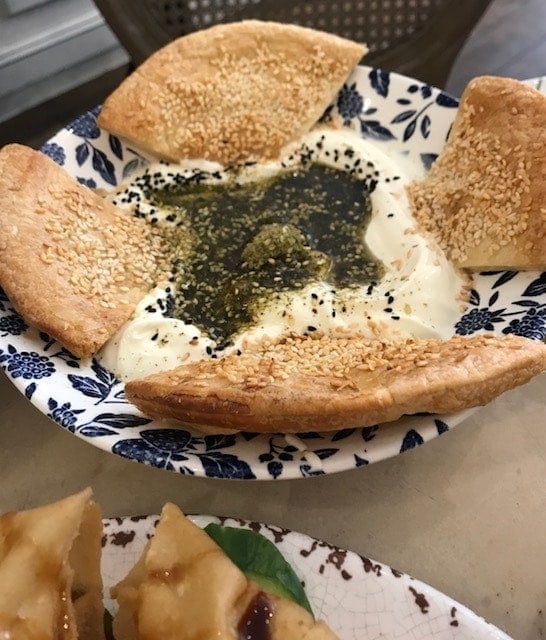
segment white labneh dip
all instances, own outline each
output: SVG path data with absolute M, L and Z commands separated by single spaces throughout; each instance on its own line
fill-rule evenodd
M 232 337 L 232 345 L 220 352 L 212 339 L 196 326 L 164 315 L 172 285 L 159 286 L 141 301 L 130 320 L 110 339 L 100 352 L 102 364 L 126 381 L 197 360 L 221 356 L 234 350 L 243 350 L 246 342 L 266 336 L 273 338 L 288 332 L 307 334 L 311 332 L 357 332 L 369 337 L 387 339 L 410 337 L 447 338 L 453 334 L 453 325 L 461 316 L 465 279 L 453 267 L 433 240 L 418 233 L 406 194 L 406 186 L 413 180 L 422 176 L 424 170 L 397 151 L 389 152 L 387 144 L 376 145 L 348 129 L 316 129 L 289 148 L 281 161 L 254 164 L 238 170 L 236 178 L 239 183 L 258 181 L 298 165 L 303 159 L 356 174 L 355 167 L 374 167 L 374 188 L 371 193 L 372 213 L 364 238 L 369 249 L 384 265 L 385 273 L 374 287 L 366 284 L 342 290 L 327 282 L 315 281 L 301 289 L 277 295 L 258 312 L 254 324 Z M 187 161 L 180 164 L 155 163 L 147 167 L 146 174 L 159 177 L 161 185 L 168 185 L 175 175 L 188 177 L 199 171 L 210 175 L 215 184 L 233 180 L 232 174 L 218 164 L 204 161 Z M 168 213 L 148 202 L 136 179 L 124 192 L 138 195 L 140 215 L 152 210 L 157 224 L 169 224 Z M 133 199 L 117 194 L 112 200 L 119 206 L 134 210 Z

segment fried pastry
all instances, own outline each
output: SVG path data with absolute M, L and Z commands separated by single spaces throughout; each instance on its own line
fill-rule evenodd
M 404 415 L 422 412 L 445 413 L 485 404 L 506 390 L 522 384 L 546 369 L 546 344 L 513 335 L 504 336 L 482 335 L 467 338 L 458 336 L 447 340 L 417 338 L 395 343 L 356 337 L 305 337 L 293 335 L 274 341 L 264 341 L 238 355 L 232 354 L 221 359 L 196 362 L 127 383 L 125 390 L 127 398 L 149 416 L 203 425 L 211 433 L 232 430 L 267 432 L 323 431 L 393 421 Z
M 153 286 L 158 267 L 158 258 L 162 253 L 160 242 L 149 225 L 114 206 L 86 187 L 79 184 L 51 159 L 40 153 L 24 146 L 13 144 L 4 147 L 0 153 L 0 286 L 4 289 L 15 309 L 32 325 L 48 333 L 77 356 L 86 357 L 96 352 L 117 329 L 129 318 L 137 303 Z
M 278 157 L 281 147 L 297 139 L 314 125 L 334 98 L 349 73 L 367 51 L 365 46 L 333 35 L 293 25 L 248 20 L 236 23 L 218 25 L 179 38 L 152 55 L 107 98 L 98 119 L 100 127 L 123 137 L 156 157 L 172 161 L 201 158 L 227 164 Z
M 21 640 L 100 640 L 104 638 L 103 621 L 102 584 L 100 565 L 102 526 L 100 509 L 91 499 L 91 489 L 86 490 L 49 505 L 26 511 L 7 513 L 0 517 L 0 637 Z
M 409 186 L 414 214 L 423 228 L 432 233 L 454 263 L 461 267 L 476 270 L 497 268 L 521 270 L 546 268 L 546 95 L 517 80 L 489 76 L 473 79 L 464 92 L 451 133 L 443 151 L 424 180 Z
M 245 629 L 247 621 L 259 626 L 261 621 L 253 609 L 260 609 L 264 615 L 261 625 L 266 625 L 262 634 L 252 637 L 267 637 L 273 640 L 336 640 L 336 636 L 323 621 L 315 622 L 310 613 L 292 601 L 263 592 L 259 586 L 244 575 L 205 532 L 189 521 L 174 504 L 165 504 L 153 538 L 149 542 L 137 563 L 125 578 L 112 588 L 112 596 L 118 601 L 119 611 L 114 619 L 113 628 L 116 640 L 135 640 L 139 638 L 169 640 L 217 640 L 237 640 L 245 635 L 237 629 Z

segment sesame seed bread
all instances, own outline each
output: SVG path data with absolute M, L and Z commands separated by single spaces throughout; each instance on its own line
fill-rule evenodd
M 87 489 L 52 504 L 24 511 L 6 513 L 0 517 L 0 637 L 16 640 L 31 640 L 61 638 L 65 640 L 104 640 L 103 615 L 103 587 L 100 569 L 102 529 L 101 510 L 91 499 L 91 490 Z
M 94 354 L 130 316 L 136 304 L 151 288 L 157 268 L 155 254 L 159 255 L 158 240 L 153 236 L 149 225 L 120 210 L 83 185 L 79 184 L 52 160 L 41 153 L 15 143 L 0 150 L 0 283 L 14 307 L 28 323 L 49 334 L 77 356 L 86 357 Z
M 463 268 L 473 269 L 504 268 L 521 270 L 546 268 L 546 95 L 516 80 L 487 76 L 473 79 L 464 92 L 454 124 L 444 150 L 423 181 L 409 186 L 413 210 L 422 227 L 433 234 L 455 264 Z
M 118 601 L 119 609 L 114 619 L 113 629 L 116 640 L 193 639 L 237 640 L 241 638 L 267 638 L 271 640 L 337 640 L 336 636 L 322 620 L 315 621 L 310 613 L 291 600 L 262 591 L 261 587 L 242 572 L 207 533 L 187 519 L 176 505 L 168 503 L 164 506 L 154 533 L 137 562 L 125 577 L 112 588 L 112 596 Z M 260 633 L 261 625 L 252 614 L 253 605 L 261 600 L 267 607 L 266 634 Z
M 334 98 L 349 73 L 367 51 L 365 46 L 333 35 L 293 25 L 248 20 L 236 23 L 218 25 L 179 38 L 152 55 L 107 98 L 98 119 L 100 127 L 123 137 L 153 155 L 168 160 L 202 158 L 227 164 L 278 157 L 281 148 L 306 132 L 314 125 Z
M 222 432 L 226 429 L 261 432 L 327 431 L 352 426 L 363 426 L 396 420 L 403 415 L 421 412 L 444 413 L 485 404 L 506 390 L 522 384 L 546 369 L 546 345 L 521 337 L 484 335 L 467 338 L 458 336 L 448 340 L 416 339 L 393 343 L 356 337 L 305 337 L 292 335 L 275 341 L 264 341 L 245 350 L 242 355 L 229 355 L 221 359 L 198 362 L 129 382 L 125 386 L 126 397 L 149 416 L 203 425 L 208 433 Z

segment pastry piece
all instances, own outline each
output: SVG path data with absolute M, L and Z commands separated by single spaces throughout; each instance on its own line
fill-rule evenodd
M 351 70 L 367 51 L 365 46 L 333 35 L 293 25 L 251 20 L 219 25 L 181 37 L 155 53 L 121 84 L 105 102 L 98 120 L 99 125 L 158 157 L 169 160 L 203 158 L 226 164 L 277 157 L 282 147 L 308 131 L 316 122 L 333 99 Z
M 508 268 L 521 270 L 546 268 L 546 95 L 516 80 L 493 77 L 479 77 L 470 82 L 464 93 L 451 133 L 443 151 L 424 180 L 409 186 L 413 211 L 421 226 L 433 234 L 455 264 L 470 269 Z
M 117 329 L 128 319 L 137 303 L 152 287 L 158 269 L 156 263 L 162 252 L 159 241 L 148 224 L 118 209 L 84 186 L 77 183 L 55 162 L 41 153 L 20 145 L 4 146 L 0 154 L 0 283 L 16 310 L 32 325 L 54 337 L 77 356 L 86 357 L 96 352 Z
M 416 339 L 393 343 L 356 337 L 311 337 L 289 336 L 274 342 L 265 341 L 239 356 L 232 354 L 221 359 L 196 362 L 126 383 L 125 396 L 148 416 L 206 425 L 208 433 L 227 429 L 261 432 L 325 431 L 354 426 L 363 426 L 396 420 L 403 415 L 421 412 L 444 413 L 485 404 L 506 390 L 526 382 L 533 376 L 546 369 L 546 344 L 516 336 L 482 335 L 468 338 L 454 337 L 448 340 Z
M 102 526 L 100 509 L 91 499 L 91 490 L 87 489 L 79 493 L 49 505 L 31 510 L 4 514 L 0 519 L 0 637 L 18 640 L 100 640 L 104 637 L 103 626 L 102 580 L 100 570 Z
M 135 640 L 139 638 L 169 640 L 238 640 L 248 635 L 244 631 L 254 624 L 252 637 L 274 640 L 337 640 L 335 636 L 323 621 L 316 622 L 306 610 L 293 602 L 261 591 L 259 586 L 244 575 L 205 532 L 189 521 L 174 504 L 165 504 L 153 538 L 149 542 L 137 563 L 125 578 L 112 589 L 112 596 L 118 601 L 119 610 L 114 620 L 113 629 L 116 640 Z

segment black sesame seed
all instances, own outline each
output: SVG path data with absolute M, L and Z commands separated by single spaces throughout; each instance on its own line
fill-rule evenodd
M 347 174 L 319 165 L 311 165 L 305 169 L 299 168 L 257 185 L 237 184 L 237 167 L 229 169 L 235 179 L 220 185 L 205 172 L 175 173 L 157 193 L 149 185 L 143 190 L 155 206 L 149 208 L 148 221 L 158 207 L 166 211 L 164 220 L 176 223 L 168 229 L 182 234 L 187 226 L 192 230 L 191 258 L 185 255 L 174 265 L 176 288 L 173 315 L 187 322 L 192 322 L 208 333 L 218 345 L 224 345 L 229 337 L 255 320 L 262 306 L 283 292 L 301 289 L 314 280 L 327 277 L 331 284 L 343 286 L 368 282 L 382 272 L 382 266 L 371 258 L 361 240 L 370 212 L 367 194 L 362 197 L 362 183 Z M 290 242 L 277 240 L 275 235 L 282 226 L 289 231 Z M 315 151 L 303 148 L 299 162 L 310 162 Z M 316 302 L 320 296 L 313 292 L 311 299 Z

